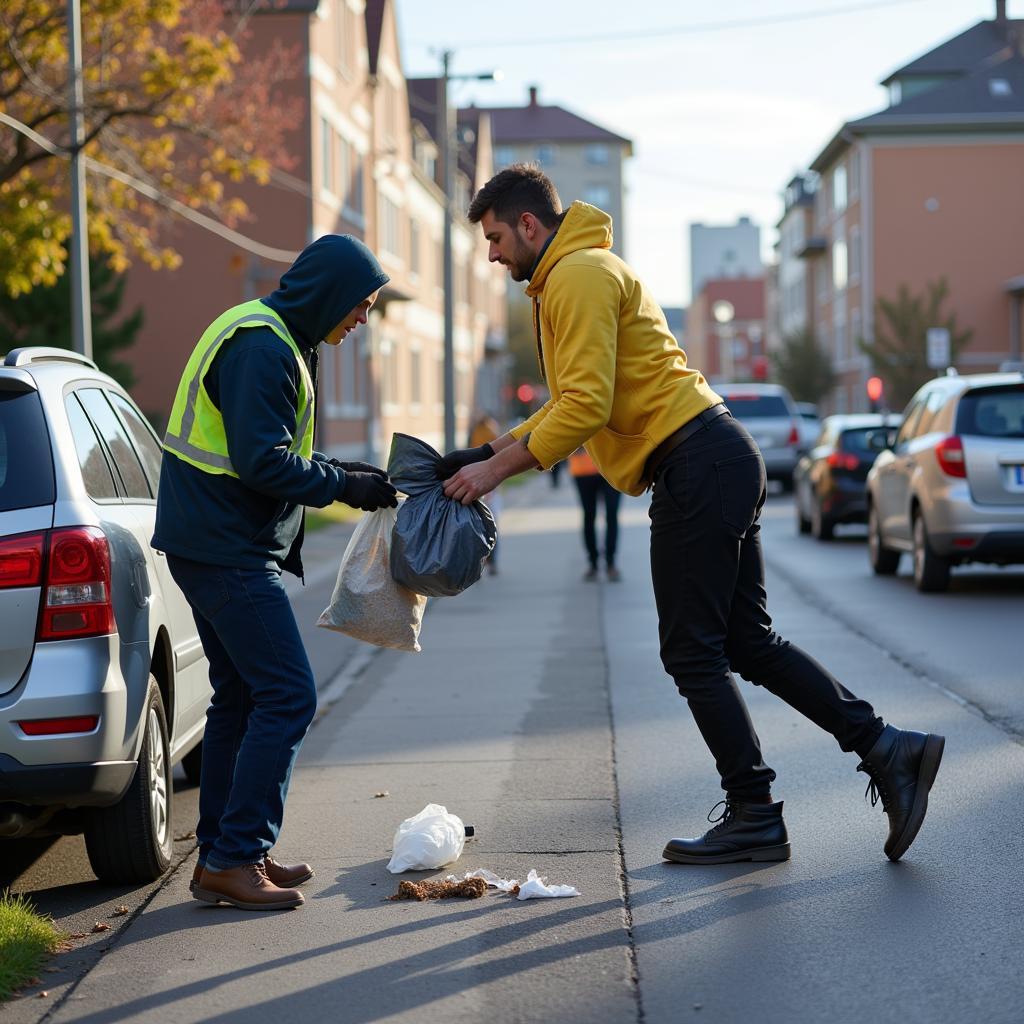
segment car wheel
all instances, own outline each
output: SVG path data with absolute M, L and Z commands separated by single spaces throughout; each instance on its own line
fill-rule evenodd
M 922 515 L 919 511 L 915 516 L 913 526 L 913 547 L 914 579 L 917 589 L 922 592 L 941 592 L 948 588 L 950 580 L 950 565 L 949 560 L 935 553 L 930 544 Z
M 203 745 L 201 740 L 189 753 L 185 755 L 181 762 L 184 773 L 188 781 L 194 785 L 199 785 L 201 778 L 202 756 Z
M 898 569 L 901 555 L 899 551 L 886 547 L 881 534 L 879 517 L 876 509 L 873 504 L 869 507 L 868 524 L 868 550 L 871 567 L 876 575 L 894 575 Z
M 86 847 L 93 871 L 101 881 L 116 883 L 138 883 L 156 880 L 168 869 L 172 852 L 171 808 L 172 794 L 167 724 L 161 696 L 155 677 L 151 675 L 143 711 L 143 739 L 136 773 L 127 791 L 117 804 L 94 811 L 85 832 Z
M 815 502 L 812 506 L 811 513 L 811 533 L 818 541 L 830 541 L 833 537 L 834 524 L 825 516 L 821 508 L 820 503 Z

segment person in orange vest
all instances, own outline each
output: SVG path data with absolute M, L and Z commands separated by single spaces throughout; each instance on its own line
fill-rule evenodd
M 605 537 L 604 554 L 608 581 L 617 581 L 622 577 L 615 563 L 618 532 L 618 511 L 621 494 L 604 479 L 593 460 L 584 448 L 580 447 L 569 458 L 569 469 L 577 488 L 583 511 L 583 539 L 589 562 L 589 566 L 583 577 L 584 581 L 594 581 L 598 578 L 599 552 L 596 534 L 596 519 L 599 499 L 604 501 Z

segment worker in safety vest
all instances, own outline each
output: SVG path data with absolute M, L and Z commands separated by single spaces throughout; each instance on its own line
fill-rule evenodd
M 339 462 L 313 450 L 318 347 L 321 341 L 336 346 L 365 320 L 387 278 L 372 252 L 356 238 L 328 234 L 305 248 L 270 295 L 227 309 L 205 330 L 188 361 L 176 393 L 165 439 L 153 547 L 166 553 L 169 569 L 190 604 L 208 662 L 213 694 L 204 735 L 198 826 L 199 861 L 192 887 L 195 898 L 254 911 L 299 906 L 304 899 L 296 887 L 314 875 L 308 864 L 283 865 L 268 856 L 280 832 L 292 765 L 317 707 L 314 678 L 281 577 L 285 569 L 300 576 L 304 506 L 325 507 L 337 501 L 368 511 L 397 506 L 396 492 L 383 469 L 357 462 Z

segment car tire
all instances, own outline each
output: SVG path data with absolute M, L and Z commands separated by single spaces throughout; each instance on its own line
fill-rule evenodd
M 923 516 L 920 512 L 916 512 L 913 522 L 913 546 L 914 580 L 917 589 L 922 592 L 939 592 L 947 590 L 950 582 L 950 565 L 949 560 L 937 554 L 932 548 L 928 538 Z
M 816 540 L 827 542 L 833 539 L 834 524 L 824 514 L 819 503 L 815 502 L 812 506 L 811 517 L 811 534 Z
M 89 860 L 94 872 L 101 881 L 121 884 L 142 883 L 157 880 L 169 868 L 172 852 L 172 796 L 168 733 L 162 698 L 155 677 L 150 675 L 143 715 L 143 738 L 137 769 L 128 790 L 117 804 L 94 811 L 85 830 L 85 839 Z
M 200 785 L 202 761 L 203 744 L 201 740 L 197 745 L 184 756 L 181 762 L 184 773 L 189 783 L 196 785 Z
M 873 503 L 869 508 L 868 521 L 868 549 L 870 564 L 875 575 L 894 575 L 898 571 L 901 553 L 885 545 L 881 533 L 879 518 Z

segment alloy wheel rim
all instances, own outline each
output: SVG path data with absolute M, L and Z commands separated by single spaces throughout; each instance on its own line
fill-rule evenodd
M 154 830 L 159 845 L 163 846 L 166 840 L 168 828 L 167 799 L 168 792 L 165 765 L 164 747 L 162 733 L 156 709 L 151 707 L 149 712 L 147 729 L 149 734 L 149 781 L 151 814 Z

